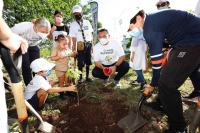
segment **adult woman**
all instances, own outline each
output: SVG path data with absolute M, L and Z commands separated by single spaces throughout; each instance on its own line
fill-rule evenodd
M 12 32 L 20 36 L 25 39 L 28 43 L 29 47 L 28 46 L 28 51 L 27 53 L 22 55 L 22 73 L 25 85 L 27 86 L 32 79 L 31 71 L 30 66 L 31 62 L 36 59 L 40 57 L 40 52 L 38 45 L 42 40 L 42 39 L 46 38 L 49 33 L 51 27 L 49 21 L 44 18 L 35 19 L 35 20 L 31 22 L 24 22 L 17 24 L 13 27 L 11 28 Z
M 52 27 L 50 31 L 50 33 L 48 37 L 50 39 L 53 41 L 53 47 L 56 47 L 57 45 L 57 43 L 55 41 L 55 37 L 61 34 L 63 34 L 67 36 L 69 33 L 69 29 L 68 26 L 63 23 L 63 15 L 61 11 L 56 10 L 54 13 L 55 24 L 52 24 L 51 27 Z M 71 44 L 70 42 L 72 41 L 69 41 L 69 45 L 71 49 Z M 68 40 L 70 40 L 70 37 L 68 36 Z

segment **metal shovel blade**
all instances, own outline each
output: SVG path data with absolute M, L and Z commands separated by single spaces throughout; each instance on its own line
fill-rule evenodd
M 45 133 L 55 133 L 55 127 L 52 125 L 46 122 L 42 122 L 39 126 L 38 129 Z
M 124 133 L 131 133 L 135 131 L 141 127 L 148 122 L 144 119 L 143 118 L 140 114 L 130 113 L 130 114 L 120 120 L 117 124 L 119 127 L 123 129 Z

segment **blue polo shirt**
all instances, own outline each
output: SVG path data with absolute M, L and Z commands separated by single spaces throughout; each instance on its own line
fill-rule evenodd
M 158 85 L 158 80 L 160 76 L 162 61 L 163 56 L 162 52 L 163 42 L 166 38 L 171 46 L 171 47 L 178 46 L 184 46 L 200 44 L 200 18 L 192 14 L 185 11 L 175 10 L 171 10 L 167 9 L 169 10 L 163 10 L 155 13 L 147 14 L 146 13 L 146 18 L 144 24 L 144 36 L 149 47 L 149 52 L 151 56 L 153 73 L 152 81 L 151 81 L 150 85 L 154 87 Z

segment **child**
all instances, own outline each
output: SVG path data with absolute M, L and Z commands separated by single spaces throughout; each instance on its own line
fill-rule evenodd
M 65 86 L 69 86 L 70 85 L 69 81 L 69 77 L 65 75 L 69 67 L 70 63 L 70 57 L 73 57 L 74 55 L 72 51 L 67 45 L 69 41 L 67 37 L 63 34 L 61 34 L 55 37 L 55 42 L 56 40 L 57 46 L 52 50 L 51 59 L 53 62 L 54 60 L 56 64 L 55 71 L 57 78 L 58 76 L 59 82 L 59 87 L 63 87 L 65 83 Z M 60 93 L 60 97 L 63 101 L 64 100 L 66 99 L 66 95 L 65 97 L 64 92 L 62 92 Z
M 143 75 L 143 71 L 146 67 L 146 43 L 141 30 L 143 30 L 135 24 L 132 23 L 130 26 L 129 31 L 131 32 L 129 32 L 132 38 L 131 46 L 130 49 L 131 53 L 130 60 L 130 67 L 133 68 L 138 76 L 137 79 L 130 83 L 134 85 L 141 83 L 140 90 L 141 91 L 145 90 L 144 89 L 144 86 L 146 83 L 145 79 Z
M 35 60 L 31 63 L 30 67 L 35 74 L 34 78 L 31 81 L 26 88 L 24 94 L 25 98 L 32 106 L 35 110 L 40 111 L 43 107 L 46 100 L 49 94 L 50 93 L 54 93 L 66 91 L 72 91 L 76 92 L 76 88 L 75 86 L 63 87 L 53 87 L 51 86 L 55 83 L 52 81 L 48 81 L 46 77 L 49 70 L 50 70 L 56 65 L 54 64 L 49 62 L 42 58 L 40 58 Z

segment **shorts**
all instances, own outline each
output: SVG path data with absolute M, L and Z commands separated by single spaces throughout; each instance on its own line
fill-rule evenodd
M 65 74 L 66 74 L 67 71 L 63 71 L 55 70 L 55 73 L 57 77 L 59 77 Z
M 44 105 L 41 107 L 39 107 L 39 99 L 37 95 L 37 91 L 31 98 L 32 99 L 27 100 L 32 107 L 37 111 L 39 111 L 43 109 Z
M 85 49 L 82 51 L 77 51 L 78 53 L 78 57 L 77 55 L 78 59 L 77 57 L 78 62 L 78 64 L 77 62 L 78 67 L 84 67 L 86 63 L 86 65 L 92 65 L 92 56 L 91 52 L 92 48 L 92 44 L 88 42 L 87 42 L 85 46 Z

